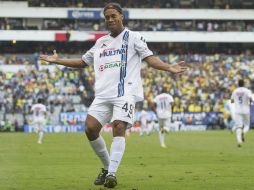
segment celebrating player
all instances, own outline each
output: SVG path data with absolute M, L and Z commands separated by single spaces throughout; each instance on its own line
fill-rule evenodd
M 94 182 L 95 185 L 103 185 L 111 189 L 117 185 L 116 173 L 124 153 L 125 149 L 125 132 L 127 128 L 133 124 L 133 118 L 136 101 L 143 101 L 143 90 L 140 73 L 142 60 L 146 62 L 152 67 L 156 69 L 165 71 L 176 74 L 185 72 L 187 68 L 183 62 L 171 65 L 163 62 L 154 56 L 147 46 L 145 39 L 137 32 L 131 31 L 123 26 L 123 11 L 120 5 L 116 3 L 110 3 L 105 6 L 103 11 L 106 25 L 109 31 L 109 34 L 97 40 L 94 46 L 79 59 L 59 59 L 55 50 L 53 56 L 43 55 L 40 56 L 41 59 L 50 62 L 71 67 L 82 68 L 88 65 L 93 65 L 95 73 L 95 98 L 88 111 L 88 115 L 86 119 L 86 134 L 91 146 L 103 164 L 102 170 Z M 112 121 L 113 131 L 113 141 L 110 148 L 110 156 L 106 147 L 105 142 L 100 133 L 102 126 L 111 120 Z

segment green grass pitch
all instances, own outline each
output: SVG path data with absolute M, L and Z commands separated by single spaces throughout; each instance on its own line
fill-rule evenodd
M 117 174 L 118 186 L 114 189 L 125 190 L 254 190 L 254 136 L 253 131 L 248 132 L 245 144 L 240 149 L 236 145 L 235 136 L 228 131 L 207 131 L 205 132 L 189 132 L 169 133 L 166 137 L 166 143 L 169 147 L 165 149 L 159 147 L 158 133 L 153 133 L 152 135 L 140 137 L 137 133 L 132 133 L 127 139 L 127 144 L 125 153 L 121 164 Z M 0 133 L 0 190 L 102 190 L 107 188 L 100 186 L 94 186 L 93 182 L 99 171 L 101 164 L 90 147 L 84 133 L 69 133 L 45 134 L 43 145 L 36 144 L 37 134 L 13 133 Z M 111 133 L 103 134 L 104 138 L 105 137 L 108 147 L 112 139 Z

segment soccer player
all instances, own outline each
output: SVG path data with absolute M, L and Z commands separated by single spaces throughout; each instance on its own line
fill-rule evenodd
M 242 80 L 239 80 L 238 85 L 239 87 L 234 90 L 231 97 L 231 102 L 234 103 L 235 107 L 235 125 L 236 137 L 238 145 L 238 147 L 241 147 L 243 142 L 245 141 L 245 136 L 248 131 L 249 131 L 250 123 L 250 107 L 252 100 L 252 94 L 250 90 L 244 87 L 244 80 L 240 79 Z
M 168 130 L 168 125 L 172 124 L 171 123 L 173 106 L 173 101 L 174 103 L 173 97 L 169 94 L 165 92 L 167 92 L 165 88 L 163 88 L 161 92 L 161 94 L 157 95 L 154 100 L 156 108 L 156 111 L 160 128 L 159 133 L 159 138 L 161 147 L 166 148 L 165 141 L 165 134 Z
M 44 133 L 44 127 L 46 119 L 46 106 L 42 104 L 43 100 L 40 98 L 39 98 L 36 104 L 35 104 L 31 107 L 31 111 L 33 114 L 33 124 L 36 129 L 37 131 L 38 129 L 38 144 L 42 144 L 43 137 Z
M 145 132 L 148 136 L 149 131 L 148 130 L 148 122 L 147 120 L 148 118 L 147 105 L 144 105 L 142 111 L 141 109 L 140 118 L 140 122 L 141 126 L 140 131 L 140 136 L 142 136 Z
M 155 57 L 149 49 L 143 36 L 136 32 L 131 31 L 123 26 L 123 11 L 120 5 L 116 3 L 109 3 L 104 8 L 103 12 L 106 24 L 109 34 L 98 39 L 93 47 L 88 51 L 80 59 L 59 59 L 55 50 L 53 56 L 41 55 L 40 58 L 45 61 L 76 68 L 82 68 L 89 65 L 93 65 L 95 73 L 95 98 L 88 111 L 86 122 L 86 127 L 85 132 L 92 148 L 100 159 L 103 165 L 102 170 L 94 182 L 95 185 L 103 185 L 109 188 L 114 188 L 117 184 L 116 173 L 123 156 L 125 149 L 125 133 L 127 128 L 133 124 L 133 118 L 136 101 L 143 101 L 143 90 L 140 72 L 142 60 L 146 62 L 152 67 L 156 69 L 165 71 L 176 74 L 185 72 L 187 69 L 184 62 L 180 62 L 175 64 L 168 64 Z M 113 140 L 110 149 L 110 156 L 106 147 L 105 142 L 100 133 L 102 126 L 111 120 L 112 121 L 113 133 Z

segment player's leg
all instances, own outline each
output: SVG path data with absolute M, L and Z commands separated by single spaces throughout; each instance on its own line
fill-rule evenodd
M 141 129 L 142 127 L 141 137 L 144 133 L 148 134 L 147 121 L 146 119 L 142 119 L 141 122 Z
M 153 120 L 152 122 L 147 122 L 147 135 L 150 135 L 152 133 L 154 122 L 153 124 Z
M 160 130 L 159 131 L 159 139 L 161 147 L 166 148 L 165 141 L 165 133 L 164 126 L 165 120 L 163 119 L 158 119 L 159 121 Z
M 41 137 L 42 136 L 43 136 L 41 133 L 39 122 L 36 120 L 37 121 L 33 121 L 33 125 L 35 129 L 35 132 L 38 133 L 37 138 L 37 143 L 40 144 L 41 144 L 41 139 L 40 141 Z
M 234 133 L 236 129 L 235 121 L 236 120 L 232 119 L 229 124 L 231 128 L 231 133 L 233 134 Z
M 42 144 L 42 142 L 44 134 L 43 126 L 43 122 L 39 122 L 37 123 L 38 127 L 38 144 Z
M 235 117 L 235 122 L 236 122 L 235 124 L 236 138 L 238 146 L 238 147 L 242 147 L 241 146 L 243 142 L 242 140 L 243 128 L 243 123 L 242 119 L 243 119 L 241 115 L 237 114 Z
M 243 125 L 244 125 L 242 135 L 242 140 L 244 143 L 246 135 L 249 130 L 250 126 L 250 115 L 248 114 L 246 114 L 242 117 L 244 117 L 243 120 L 244 120 Z
M 97 185 L 103 185 L 105 181 L 105 178 L 108 172 L 109 162 L 109 155 L 108 151 L 106 147 L 106 144 L 103 138 L 100 134 L 102 127 L 105 123 L 109 121 L 109 119 L 111 116 L 111 111 L 109 107 L 102 102 L 96 99 L 95 99 L 93 103 L 90 107 L 88 113 L 85 124 L 86 124 L 86 127 L 85 132 L 88 139 L 92 148 L 96 154 L 99 158 L 103 165 L 103 166 L 102 170 L 95 180 L 94 184 Z
M 122 159 L 123 155 L 125 151 L 125 134 L 127 127 L 133 124 L 134 118 L 133 119 L 134 114 L 135 104 L 133 100 L 133 98 L 129 98 L 121 97 L 111 102 L 114 104 L 113 116 L 112 120 L 113 120 L 112 124 L 113 130 L 113 139 L 110 150 L 110 162 L 108 172 L 104 186 L 110 188 L 114 188 L 117 184 L 116 175 L 115 177 L 118 168 Z
M 141 120 L 140 131 L 139 135 L 142 136 L 143 136 L 144 131 L 144 127 L 142 123 L 142 122 Z
M 88 115 L 86 121 L 86 128 L 85 132 L 88 139 L 92 148 L 96 154 L 99 158 L 103 165 L 102 171 L 101 171 L 97 177 L 94 182 L 95 185 L 103 185 L 105 181 L 105 178 L 108 172 L 109 160 L 109 154 L 107 150 L 105 142 L 102 136 L 99 135 L 100 129 L 101 131 L 102 125 L 92 116 Z
M 122 121 L 116 120 L 112 123 L 113 127 L 113 141 L 111 145 L 110 152 L 110 158 L 109 173 L 115 174 L 118 168 L 123 155 L 125 150 L 125 132 L 127 128 L 128 123 Z
M 113 140 L 110 149 L 110 162 L 109 166 L 108 173 L 104 186 L 111 188 L 115 187 L 117 185 L 116 174 L 118 168 L 122 159 L 123 155 L 125 151 L 125 132 L 127 128 L 128 123 L 122 121 L 116 120 L 112 123 L 113 131 Z

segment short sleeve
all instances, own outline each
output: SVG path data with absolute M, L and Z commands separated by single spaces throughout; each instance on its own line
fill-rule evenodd
M 141 58 L 141 60 L 142 60 L 147 57 L 153 55 L 153 52 L 150 50 L 149 49 L 147 45 L 146 41 L 144 37 L 139 34 L 141 33 L 135 32 L 135 36 L 134 45 L 135 50 L 137 51 Z
M 96 45 L 94 45 L 91 49 L 86 52 L 82 57 L 82 59 L 85 63 L 89 65 L 93 65 L 94 61 L 94 53 Z

